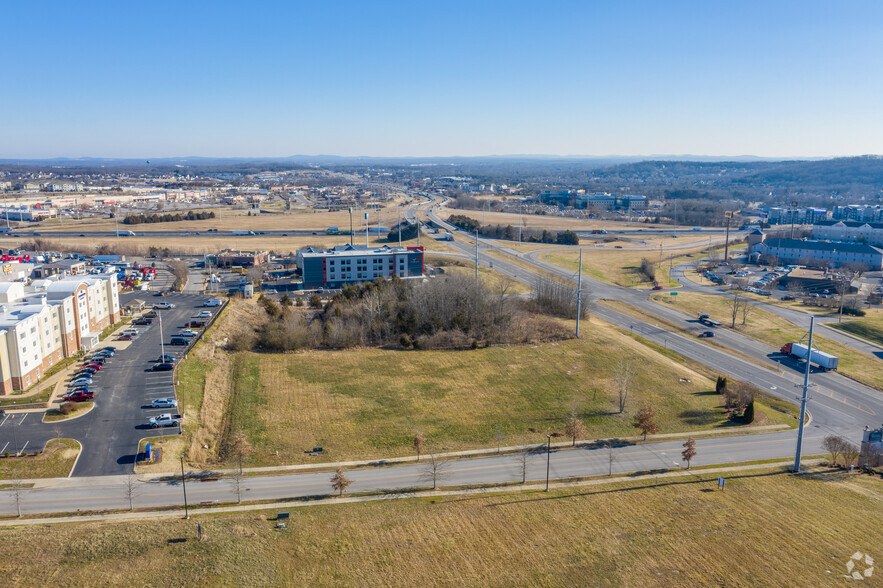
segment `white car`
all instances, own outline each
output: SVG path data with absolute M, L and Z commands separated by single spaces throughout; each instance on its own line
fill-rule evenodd
M 203 306 L 208 307 L 218 307 L 222 305 L 222 301 L 219 299 L 209 299 L 204 302 Z
M 198 336 L 198 332 L 191 329 L 187 329 L 180 331 L 175 335 L 178 336 L 183 337 L 187 337 L 189 338 Z
M 177 407 L 178 403 L 176 399 L 170 398 L 162 398 L 153 400 L 151 404 L 152 408 L 173 408 Z
M 209 311 L 202 311 L 195 315 L 195 318 L 211 318 L 213 314 Z
M 72 381 L 68 384 L 72 387 L 85 386 L 92 385 L 93 381 L 91 377 L 82 377 Z
M 160 302 L 153 305 L 153 308 L 159 310 L 163 310 L 172 309 L 176 307 L 173 303 L 165 302 Z

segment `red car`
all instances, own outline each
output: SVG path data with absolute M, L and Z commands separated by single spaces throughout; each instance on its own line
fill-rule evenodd
M 133 340 L 133 336 L 131 335 L 121 335 L 115 340 L 120 341 L 131 341 Z
M 98 363 L 90 363 L 83 367 L 88 368 L 92 368 L 96 370 L 100 370 L 102 369 L 102 365 Z
M 86 391 L 78 391 L 67 395 L 63 399 L 67 401 L 78 402 L 94 399 L 94 393 Z
M 652 290 L 656 291 L 661 290 L 664 288 L 660 285 L 657 285 L 652 288 Z

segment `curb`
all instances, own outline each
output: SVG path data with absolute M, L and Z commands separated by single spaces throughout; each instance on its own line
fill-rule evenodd
M 839 334 L 844 335 L 851 338 L 879 349 L 883 350 L 883 345 L 876 343 L 864 338 L 842 330 L 830 326 L 826 323 L 819 323 L 824 327 L 833 331 Z
M 395 494 L 378 494 L 369 496 L 347 497 L 332 497 L 308 501 L 292 501 L 222 507 L 214 507 L 202 509 L 191 507 L 192 516 L 282 509 L 287 510 L 304 507 L 395 500 L 410 498 L 425 498 L 451 496 L 475 496 L 545 490 L 545 483 L 523 484 L 484 488 L 471 488 L 456 490 L 417 491 Z M 565 489 L 640 481 L 677 478 L 707 474 L 772 469 L 792 465 L 791 460 L 741 466 L 710 467 L 706 469 L 669 471 L 658 474 L 647 474 L 635 476 L 622 475 L 615 478 L 607 478 L 576 481 L 561 481 L 548 484 L 550 489 Z M 68 523 L 168 518 L 181 518 L 183 508 L 169 510 L 146 512 L 129 512 L 100 515 L 92 515 L 46 518 L 0 520 L 0 527 L 26 526 Z M 823 459 L 802 460 L 803 465 L 813 465 L 826 461 Z

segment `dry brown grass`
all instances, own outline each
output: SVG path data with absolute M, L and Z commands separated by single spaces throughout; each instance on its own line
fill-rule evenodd
M 824 586 L 842 584 L 848 559 L 858 550 L 880 560 L 879 549 L 883 539 L 883 484 L 879 479 L 816 468 L 807 476 L 796 477 L 776 471 L 728 475 L 726 491 L 714 491 L 716 474 L 701 474 L 659 485 L 637 482 L 534 493 L 513 492 L 483 497 L 449 497 L 292 508 L 287 530 L 274 529 L 274 512 L 197 517 L 208 539 L 196 541 L 196 521 L 176 519 L 74 524 L 1 529 L 5 553 L 0 563 L 0 574 L 10 586 L 174 585 L 237 586 L 561 586 L 565 585 L 658 586 Z M 878 567 L 864 585 L 879 586 Z
M 70 473 L 81 449 L 80 444 L 72 439 L 53 439 L 48 442 L 43 452 L 36 456 L 8 457 L 0 458 L 0 479 L 6 480 L 40 478 L 67 477 Z M 38 450 L 35 447 L 28 450 Z M 11 446 L 8 451 L 13 452 Z

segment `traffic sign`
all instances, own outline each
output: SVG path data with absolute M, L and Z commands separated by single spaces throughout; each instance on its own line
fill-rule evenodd
M 677 296 L 678 294 L 678 292 L 676 292 L 673 291 L 669 293 L 671 294 L 669 295 L 673 296 Z

